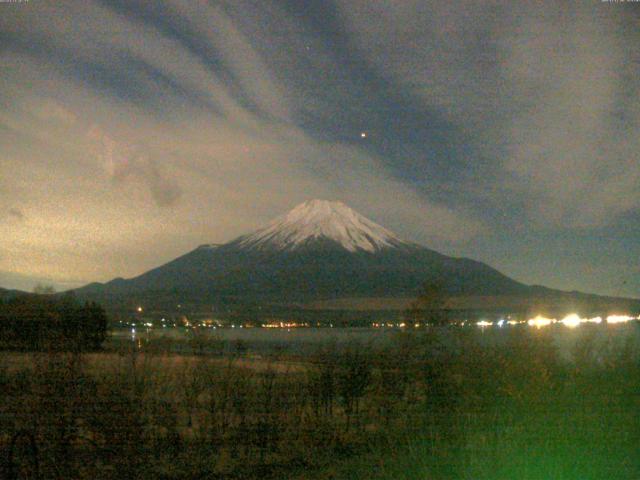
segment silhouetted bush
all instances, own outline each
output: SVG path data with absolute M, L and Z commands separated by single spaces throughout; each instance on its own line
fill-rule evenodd
M 0 348 L 20 350 L 86 351 L 99 349 L 106 338 L 107 332 L 107 317 L 103 308 L 95 303 L 80 304 L 71 294 L 60 297 L 48 295 L 25 295 L 11 299 L 4 303 L 0 303 Z

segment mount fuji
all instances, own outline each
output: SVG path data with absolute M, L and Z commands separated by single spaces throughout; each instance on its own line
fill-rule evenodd
M 299 205 L 259 230 L 239 237 L 225 244 L 206 244 L 168 263 L 128 280 L 120 278 L 103 284 L 95 283 L 76 290 L 77 295 L 111 304 L 131 304 L 142 299 L 168 304 L 184 303 L 201 304 L 231 303 L 261 305 L 307 305 L 330 302 L 342 302 L 346 299 L 409 299 L 415 297 L 425 283 L 437 283 L 449 296 L 468 297 L 523 297 L 566 293 L 520 283 L 483 263 L 466 258 L 456 258 L 444 255 L 415 243 L 405 241 L 389 230 L 364 217 L 339 201 L 310 200 Z

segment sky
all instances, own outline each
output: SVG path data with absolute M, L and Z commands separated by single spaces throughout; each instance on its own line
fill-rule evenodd
M 447 254 L 478 259 L 523 282 L 570 290 L 640 297 L 640 3 L 593 0 L 532 2 L 399 0 L 251 1 L 26 0 L 0 3 L 0 287 L 30 289 L 40 281 L 64 290 L 90 282 L 138 275 L 206 243 L 222 243 L 253 230 L 307 199 L 339 200 L 405 238 Z

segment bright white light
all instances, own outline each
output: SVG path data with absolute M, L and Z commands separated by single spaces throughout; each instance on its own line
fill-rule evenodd
M 626 315 L 609 315 L 607 318 L 607 323 L 613 324 L 618 323 L 622 323 L 634 320 L 634 317 L 633 317 Z
M 602 322 L 602 317 L 582 318 L 575 314 L 569 314 L 559 322 L 570 328 L 575 328 L 581 323 L 594 323 L 598 324 Z
M 143 310 L 141 306 L 138 306 L 137 309 L 138 312 L 142 312 Z
M 505 325 L 505 321 L 504 319 L 500 319 L 497 323 L 497 324 L 499 327 L 503 327 L 504 323 Z
M 482 327 L 492 326 L 493 324 L 493 323 L 488 321 L 482 320 L 477 322 L 476 321 L 476 325 Z
M 544 327 L 556 322 L 556 320 L 554 319 L 543 317 L 539 315 L 527 321 L 530 326 L 534 326 L 538 328 Z
M 367 133 L 365 132 L 361 132 L 360 136 L 362 137 L 360 138 L 365 138 L 367 137 Z
M 507 323 L 510 325 L 516 325 L 520 323 L 521 322 L 519 322 L 515 320 L 509 320 Z
M 581 321 L 584 321 L 576 314 L 569 314 L 559 322 L 570 328 L 574 328 L 580 325 Z

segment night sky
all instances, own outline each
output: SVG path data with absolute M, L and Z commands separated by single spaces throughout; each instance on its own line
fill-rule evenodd
M 445 253 L 484 261 L 518 280 L 563 289 L 640 297 L 640 3 L 609 3 L 596 0 L 527 2 L 398 0 L 170 1 L 31 0 L 17 3 L 0 2 L 0 286 L 31 289 L 36 282 L 52 283 L 61 290 L 89 282 L 137 275 L 206 243 L 221 243 L 259 227 L 302 201 L 314 198 L 339 200 L 403 237 Z

